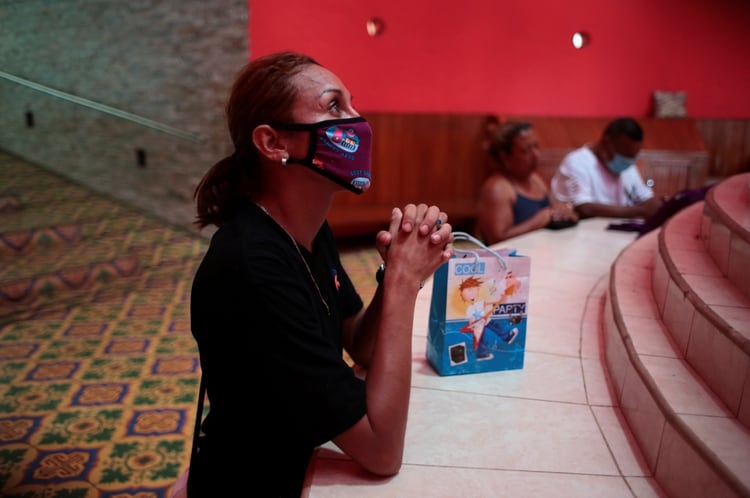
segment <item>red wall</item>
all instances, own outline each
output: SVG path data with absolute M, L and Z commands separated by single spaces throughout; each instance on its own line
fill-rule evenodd
M 579 116 L 650 115 L 652 90 L 686 91 L 688 114 L 697 118 L 750 118 L 750 0 L 476 0 L 380 0 L 376 1 L 290 0 L 249 0 L 250 58 L 287 48 L 308 53 L 339 75 L 353 94 L 359 111 L 483 113 L 522 115 Z M 591 34 L 591 46 L 575 51 L 570 41 L 573 31 L 586 30 Z M 385 20 L 383 35 L 371 39 L 364 26 L 371 16 Z

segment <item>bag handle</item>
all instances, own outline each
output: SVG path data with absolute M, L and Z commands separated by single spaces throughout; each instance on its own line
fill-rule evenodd
M 504 270 L 507 270 L 508 266 L 504 257 L 495 250 L 489 247 L 481 241 L 466 232 L 458 231 L 453 231 L 454 240 L 461 240 L 470 242 L 489 252 L 499 260 Z M 476 261 L 480 256 L 476 250 L 454 248 L 454 254 L 464 257 L 468 255 L 474 255 Z

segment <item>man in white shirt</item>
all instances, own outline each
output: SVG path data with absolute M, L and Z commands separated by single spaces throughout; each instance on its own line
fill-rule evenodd
M 580 218 L 594 217 L 627 218 L 648 218 L 660 208 L 663 202 L 660 198 L 655 197 L 652 190 L 646 186 L 635 163 L 635 158 L 642 148 L 643 132 L 641 127 L 633 118 L 618 118 L 609 123 L 599 140 L 591 146 L 586 145 L 575 150 L 566 155 L 551 181 L 551 192 L 558 201 L 572 203 Z

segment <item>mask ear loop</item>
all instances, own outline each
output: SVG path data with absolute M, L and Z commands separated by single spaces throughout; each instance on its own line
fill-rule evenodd
M 292 123 L 288 124 L 282 123 L 277 123 L 269 125 L 280 130 L 299 132 L 308 132 L 309 136 L 306 156 L 301 159 L 292 158 L 291 156 L 283 157 L 281 161 L 283 167 L 289 164 L 300 164 L 312 167 L 316 167 L 313 162 L 317 148 L 318 134 L 318 127 L 319 123 L 300 124 Z

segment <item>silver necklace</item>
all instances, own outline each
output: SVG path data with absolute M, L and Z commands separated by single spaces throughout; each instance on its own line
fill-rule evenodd
M 309 276 L 315 287 L 320 299 L 324 306 L 328 315 L 331 316 L 330 308 L 327 302 L 324 298 L 315 278 L 314 277 L 310 267 L 307 262 L 296 240 L 284 226 L 272 216 L 264 206 L 257 202 L 254 203 L 275 223 L 283 230 L 292 242 L 307 271 Z

